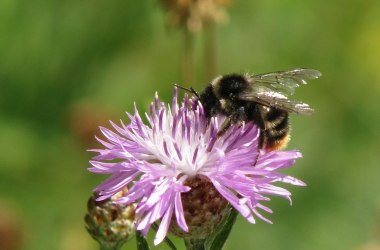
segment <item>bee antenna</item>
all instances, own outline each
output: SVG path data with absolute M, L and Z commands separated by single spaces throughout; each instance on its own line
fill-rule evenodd
M 197 91 L 195 91 L 192 87 L 188 88 L 187 88 L 183 86 L 177 85 L 179 84 L 174 84 L 174 86 L 181 89 L 189 92 L 193 94 L 199 99 L 199 95 Z

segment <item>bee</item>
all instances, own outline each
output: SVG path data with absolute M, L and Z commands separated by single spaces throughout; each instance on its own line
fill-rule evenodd
M 289 113 L 294 113 L 304 115 L 311 115 L 314 111 L 308 104 L 298 101 L 289 99 L 288 96 L 293 95 L 296 88 L 307 83 L 307 80 L 316 79 L 321 76 L 320 71 L 313 69 L 298 68 L 283 71 L 279 71 L 261 74 L 230 74 L 217 77 L 199 93 L 192 88 L 189 89 L 176 85 L 178 87 L 189 91 L 194 94 L 196 99 L 202 104 L 208 121 L 213 117 L 220 115 L 226 116 L 226 119 L 218 133 L 219 136 L 224 134 L 231 125 L 240 125 L 245 122 L 254 122 L 260 129 L 259 144 L 259 148 L 270 151 L 284 148 L 288 144 L 290 130 Z

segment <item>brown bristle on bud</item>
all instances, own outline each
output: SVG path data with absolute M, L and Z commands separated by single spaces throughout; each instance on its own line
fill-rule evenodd
M 187 186 L 191 187 L 191 191 L 181 194 L 186 223 L 189 228 L 189 232 L 185 232 L 177 225 L 175 216 L 172 217 L 170 231 L 175 235 L 183 238 L 204 239 L 213 232 L 228 213 L 228 201 L 223 198 L 215 188 L 208 178 L 203 176 L 197 176 L 187 179 L 184 184 Z

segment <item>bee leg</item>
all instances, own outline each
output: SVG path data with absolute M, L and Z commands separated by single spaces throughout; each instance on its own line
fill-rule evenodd
M 260 149 L 263 149 L 265 144 L 265 134 L 268 129 L 265 122 L 262 122 L 259 126 L 260 128 L 259 133 L 259 138 L 257 152 L 257 157 L 256 155 L 255 160 L 252 164 L 252 166 L 255 166 L 257 163 L 259 159 L 260 155 Z M 259 112 L 261 121 L 264 121 L 264 118 L 263 109 L 259 108 Z
M 227 117 L 218 133 L 218 136 L 220 136 L 224 134 L 231 126 L 233 124 L 234 124 L 240 127 L 242 125 L 242 121 L 244 121 L 246 120 L 246 116 L 244 107 L 241 107 L 235 111 L 233 114 Z
M 223 135 L 231 126 L 232 125 L 232 121 L 231 117 L 227 117 L 225 121 L 223 123 L 221 128 L 218 132 L 217 136 L 219 137 Z
M 259 158 L 259 149 L 258 151 L 257 154 L 258 152 L 257 157 L 256 155 L 254 162 L 250 165 L 254 167 L 254 165 L 255 167 L 257 163 Z
M 245 108 L 243 107 L 238 108 L 232 115 L 231 118 L 233 123 L 235 124 L 239 124 L 241 127 L 241 125 L 243 121 L 247 121 L 247 116 L 245 110 Z
M 253 163 L 252 162 L 252 166 L 256 166 L 257 163 L 259 159 L 260 155 L 260 149 L 261 149 L 263 144 L 264 138 L 262 133 L 264 132 L 262 131 L 260 131 L 259 140 L 257 150 L 257 154 Z

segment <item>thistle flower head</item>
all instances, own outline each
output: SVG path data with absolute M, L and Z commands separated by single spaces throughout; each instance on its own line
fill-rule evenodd
M 304 182 L 278 172 L 278 170 L 292 166 L 301 155 L 298 151 L 278 151 L 266 152 L 258 149 L 259 128 L 252 123 L 246 123 L 239 126 L 233 126 L 221 136 L 217 135 L 225 119 L 221 116 L 214 117 L 208 122 L 201 104 L 185 96 L 181 104 L 177 102 L 177 91 L 175 87 L 172 105 L 167 107 L 158 100 L 157 94 L 146 117 L 149 124 L 144 124 L 136 107 L 133 115 L 128 113 L 131 122 L 126 126 L 121 120 L 120 125 L 111 122 L 114 131 L 104 128 L 100 128 L 106 140 L 98 139 L 105 148 L 92 150 L 98 153 L 90 162 L 92 166 L 89 170 L 96 173 L 112 175 L 94 190 L 100 194 L 98 200 L 107 199 L 128 185 L 129 191 L 114 202 L 125 205 L 137 202 L 136 215 L 136 228 L 146 235 L 153 223 L 160 222 L 154 243 L 158 244 L 165 238 L 171 222 L 175 222 L 180 229 L 189 233 L 193 230 L 192 211 L 198 207 L 192 204 L 190 197 L 197 197 L 198 186 L 206 189 L 211 198 L 201 202 L 216 202 L 218 207 L 206 206 L 206 217 L 213 208 L 222 213 L 228 202 L 249 222 L 255 223 L 255 216 L 271 224 L 271 222 L 262 215 L 262 211 L 272 213 L 271 209 L 263 205 L 270 195 L 283 197 L 290 200 L 291 193 L 285 189 L 274 185 L 274 183 L 280 182 L 303 186 Z

